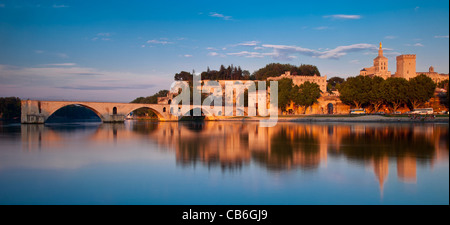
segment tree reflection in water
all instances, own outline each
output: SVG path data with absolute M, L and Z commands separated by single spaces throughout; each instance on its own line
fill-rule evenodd
M 164 150 L 174 151 L 177 164 L 183 166 L 194 166 L 199 163 L 208 167 L 218 167 L 224 170 L 238 170 L 249 164 L 252 160 L 261 166 L 273 171 L 280 171 L 296 169 L 309 170 L 318 168 L 321 163 L 327 163 L 327 158 L 344 156 L 352 161 L 360 163 L 370 163 L 379 167 L 386 167 L 386 160 L 395 159 L 398 164 L 406 169 L 400 169 L 405 175 L 411 167 L 415 167 L 416 160 L 419 164 L 432 163 L 438 158 L 448 157 L 448 126 L 428 124 L 323 124 L 279 123 L 274 127 L 260 127 L 258 122 L 165 122 L 143 121 L 128 121 L 124 124 L 110 124 L 70 126 L 62 125 L 42 126 L 22 126 L 21 131 L 25 149 L 32 150 L 37 146 L 56 146 L 56 143 L 63 143 L 65 138 L 71 138 L 78 133 L 78 138 L 91 142 L 107 143 L 112 140 L 116 143 L 127 142 L 133 142 L 154 143 Z
M 264 152 L 256 152 L 253 154 L 254 160 L 272 170 L 281 170 L 294 168 L 298 166 L 304 169 L 310 169 L 317 168 L 320 162 L 319 149 L 319 145 L 317 137 L 314 136 L 307 127 L 301 126 L 286 126 L 277 130 L 275 134 L 271 138 L 269 148 Z

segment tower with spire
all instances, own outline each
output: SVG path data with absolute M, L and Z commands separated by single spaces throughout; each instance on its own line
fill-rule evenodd
M 372 67 L 364 68 L 360 71 L 360 75 L 371 76 L 379 76 L 385 79 L 391 76 L 391 72 L 389 71 L 388 70 L 388 59 L 384 56 L 383 55 L 382 43 L 380 41 L 379 46 L 378 55 L 373 61 L 373 65 Z

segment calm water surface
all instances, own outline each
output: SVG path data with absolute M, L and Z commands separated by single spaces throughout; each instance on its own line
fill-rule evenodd
M 123 124 L 102 124 L 94 123 L 38 125 L 0 124 L 0 204 L 293 204 L 297 205 L 308 204 L 449 204 L 449 124 L 409 124 L 279 123 L 273 128 L 260 127 L 258 122 L 206 122 L 202 123 L 172 122 L 127 121 Z

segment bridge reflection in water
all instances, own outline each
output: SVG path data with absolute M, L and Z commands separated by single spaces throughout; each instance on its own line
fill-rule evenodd
M 309 171 L 313 171 L 322 166 L 326 167 L 329 157 L 342 157 L 350 162 L 366 165 L 373 171 L 382 193 L 389 174 L 389 162 L 395 162 L 397 170 L 396 172 L 398 179 L 404 182 L 417 182 L 416 166 L 433 167 L 435 163 L 441 160 L 448 160 L 448 125 L 426 124 L 336 124 L 332 125 L 312 124 L 280 123 L 273 128 L 259 127 L 257 122 L 169 122 L 163 123 L 144 121 L 128 121 L 123 124 L 86 124 L 74 126 L 26 125 L 22 125 L 21 132 L 23 151 L 31 153 L 41 151 L 68 151 L 64 141 L 76 139 L 82 144 L 103 146 L 97 151 L 108 151 L 119 146 L 125 150 L 138 143 L 146 144 L 164 151 L 173 151 L 178 165 L 184 167 L 202 165 L 208 167 L 219 167 L 225 171 L 238 171 L 252 162 L 272 172 L 279 172 L 297 169 Z M 93 157 L 87 157 L 78 162 L 66 157 L 67 162 L 58 162 L 62 165 L 77 167 L 76 163 L 85 164 Z M 131 157 L 124 154 L 118 156 L 112 153 L 110 157 Z M 77 151 L 84 151 L 82 146 L 78 146 Z

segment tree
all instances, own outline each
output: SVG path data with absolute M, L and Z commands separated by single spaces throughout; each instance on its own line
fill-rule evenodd
M 192 74 L 188 72 L 184 71 L 179 72 L 181 73 L 176 73 L 174 77 L 174 80 L 179 81 L 192 81 L 193 77 L 192 79 Z
M 408 82 L 406 79 L 402 78 L 396 78 L 390 77 L 392 78 L 388 78 L 382 83 L 381 87 L 382 91 L 384 94 L 386 102 L 391 107 L 394 112 L 402 105 L 407 103 L 408 97 Z
M 334 77 L 330 78 L 327 82 L 327 92 L 332 93 L 332 91 L 336 91 L 337 89 L 337 85 L 342 83 L 346 80 L 345 79 L 338 77 Z
M 19 118 L 21 113 L 21 102 L 19 98 L 17 97 L 7 97 L 3 98 L 4 97 L 0 98 L 0 119 L 10 119 Z
M 268 78 L 269 77 L 275 77 L 279 76 L 283 74 L 287 71 L 290 71 L 292 75 L 302 75 L 311 76 L 315 75 L 320 76 L 320 72 L 316 66 L 312 65 L 303 64 L 298 67 L 294 65 L 289 64 L 271 63 L 269 64 L 268 64 L 264 67 L 259 69 L 253 73 L 253 77 L 254 76 L 256 80 L 264 80 Z
M 295 85 L 293 89 L 293 100 L 295 104 L 299 106 L 303 106 L 304 108 L 303 114 L 305 114 L 308 107 L 312 106 L 315 103 L 317 103 L 321 93 L 319 85 L 315 83 L 311 83 L 308 81 L 299 86 Z
M 362 107 L 370 102 L 370 94 L 372 87 L 372 78 L 365 76 L 359 76 L 355 77 L 350 77 L 344 82 L 339 86 L 340 98 L 343 103 L 349 105 L 354 105 L 357 109 Z
M 320 73 L 317 67 L 313 65 L 303 64 L 299 66 L 297 70 L 298 75 L 304 75 L 311 76 L 315 75 L 320 76 Z
M 438 88 L 442 88 L 447 90 L 449 87 L 449 80 L 447 79 L 445 80 L 444 80 L 440 82 L 437 85 Z
M 250 77 L 250 72 L 246 70 L 242 70 L 240 66 L 236 67 L 232 65 L 229 66 L 225 68 L 225 66 L 221 64 L 219 71 L 215 70 L 211 70 L 208 66 L 206 71 L 202 72 L 201 75 L 201 79 L 204 80 L 248 80 L 252 77 Z
M 409 80 L 408 89 L 408 100 L 411 105 L 413 110 L 419 106 L 419 105 L 424 103 L 434 96 L 434 93 L 436 86 L 432 79 L 423 74 L 420 75 L 415 77 Z
M 282 111 L 286 111 L 286 106 L 290 104 L 290 103 L 293 98 L 293 83 L 292 79 L 284 78 L 279 80 L 278 81 L 278 105 Z
M 371 89 L 369 96 L 369 101 L 372 106 L 373 106 L 374 112 L 378 112 L 379 108 L 385 103 L 385 94 L 383 88 L 382 90 L 382 86 L 385 81 L 383 78 L 376 76 L 372 78 L 372 82 Z

